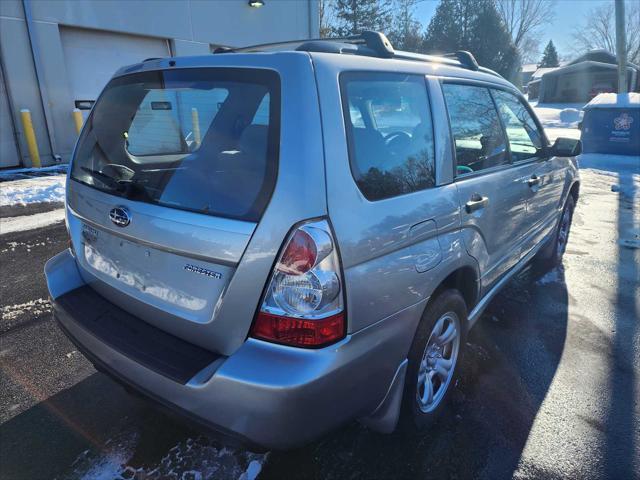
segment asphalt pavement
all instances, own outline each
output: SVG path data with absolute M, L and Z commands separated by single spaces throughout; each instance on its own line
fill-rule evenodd
M 0 226 L 0 305 L 0 477 L 4 479 L 219 478 L 268 479 L 419 479 L 430 478 L 469 479 L 640 478 L 640 249 L 631 247 L 640 238 L 640 203 L 631 195 L 640 188 L 633 180 L 583 170 L 583 183 L 563 267 L 537 279 L 526 270 L 499 295 L 467 339 L 460 379 L 455 386 L 449 411 L 426 435 L 376 434 L 355 421 L 302 448 L 287 452 L 252 453 L 226 444 L 179 418 L 160 411 L 125 391 L 91 366 L 57 328 L 51 316 L 42 270 L 46 260 L 68 246 L 62 223 L 38 229 L 2 235 Z M 41 213 L 59 205 L 23 208 L 20 214 Z M 339 408 L 339 400 L 326 408 Z

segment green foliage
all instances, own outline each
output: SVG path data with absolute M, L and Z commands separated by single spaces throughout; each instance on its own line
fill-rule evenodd
M 468 50 L 474 55 L 480 65 L 487 67 L 496 71 L 507 78 L 514 78 L 519 61 L 517 51 L 511 38 L 497 12 L 493 0 L 442 0 L 429 24 L 425 37 L 425 51 L 432 53 L 442 53 L 453 52 L 457 50 Z
M 542 68 L 554 67 L 558 67 L 559 65 L 558 53 L 551 39 L 544 50 L 542 59 L 539 66 Z

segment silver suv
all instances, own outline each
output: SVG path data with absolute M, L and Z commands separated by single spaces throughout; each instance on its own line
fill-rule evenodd
M 496 292 L 531 260 L 543 271 L 561 262 L 578 193 L 578 172 L 573 157 L 580 152 L 580 141 L 560 138 L 551 146 L 533 111 L 515 87 L 495 73 L 479 66 L 467 51 L 440 57 L 395 52 L 384 35 L 368 31 L 357 37 L 222 50 L 205 57 L 153 59 L 118 70 L 95 104 L 75 149 L 67 183 L 66 220 L 71 247 L 50 260 L 44 268 L 58 324 L 95 366 L 128 386 L 215 429 L 268 448 L 289 448 L 306 442 L 355 417 L 378 431 L 391 432 L 399 423 L 421 430 L 436 418 L 453 386 L 468 332 Z

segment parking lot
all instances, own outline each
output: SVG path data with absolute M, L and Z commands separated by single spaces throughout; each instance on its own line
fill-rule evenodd
M 431 432 L 419 437 L 377 434 L 354 422 L 305 447 L 289 452 L 254 453 L 233 447 L 129 394 L 91 366 L 57 328 L 47 303 L 47 291 L 42 272 L 45 261 L 68 245 L 63 222 L 0 235 L 2 319 L 0 326 L 1 349 L 0 438 L 2 478 L 106 478 L 251 479 L 315 478 L 332 479 L 361 478 L 640 478 L 640 296 L 639 292 L 640 252 L 637 246 L 640 218 L 638 176 L 583 169 L 583 181 L 564 267 L 537 279 L 526 271 L 498 296 L 467 340 L 462 373 L 453 393 L 451 410 Z M 6 209 L 0 212 L 4 217 L 59 211 L 60 204 L 35 204 L 18 210 Z

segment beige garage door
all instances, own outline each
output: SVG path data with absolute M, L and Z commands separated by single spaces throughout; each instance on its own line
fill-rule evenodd
M 140 62 L 147 58 L 156 57 L 165 57 L 170 55 L 167 39 L 162 39 L 93 30 L 61 27 L 60 32 L 67 71 L 74 101 L 85 100 L 95 100 L 105 85 L 116 70 L 123 66 Z

